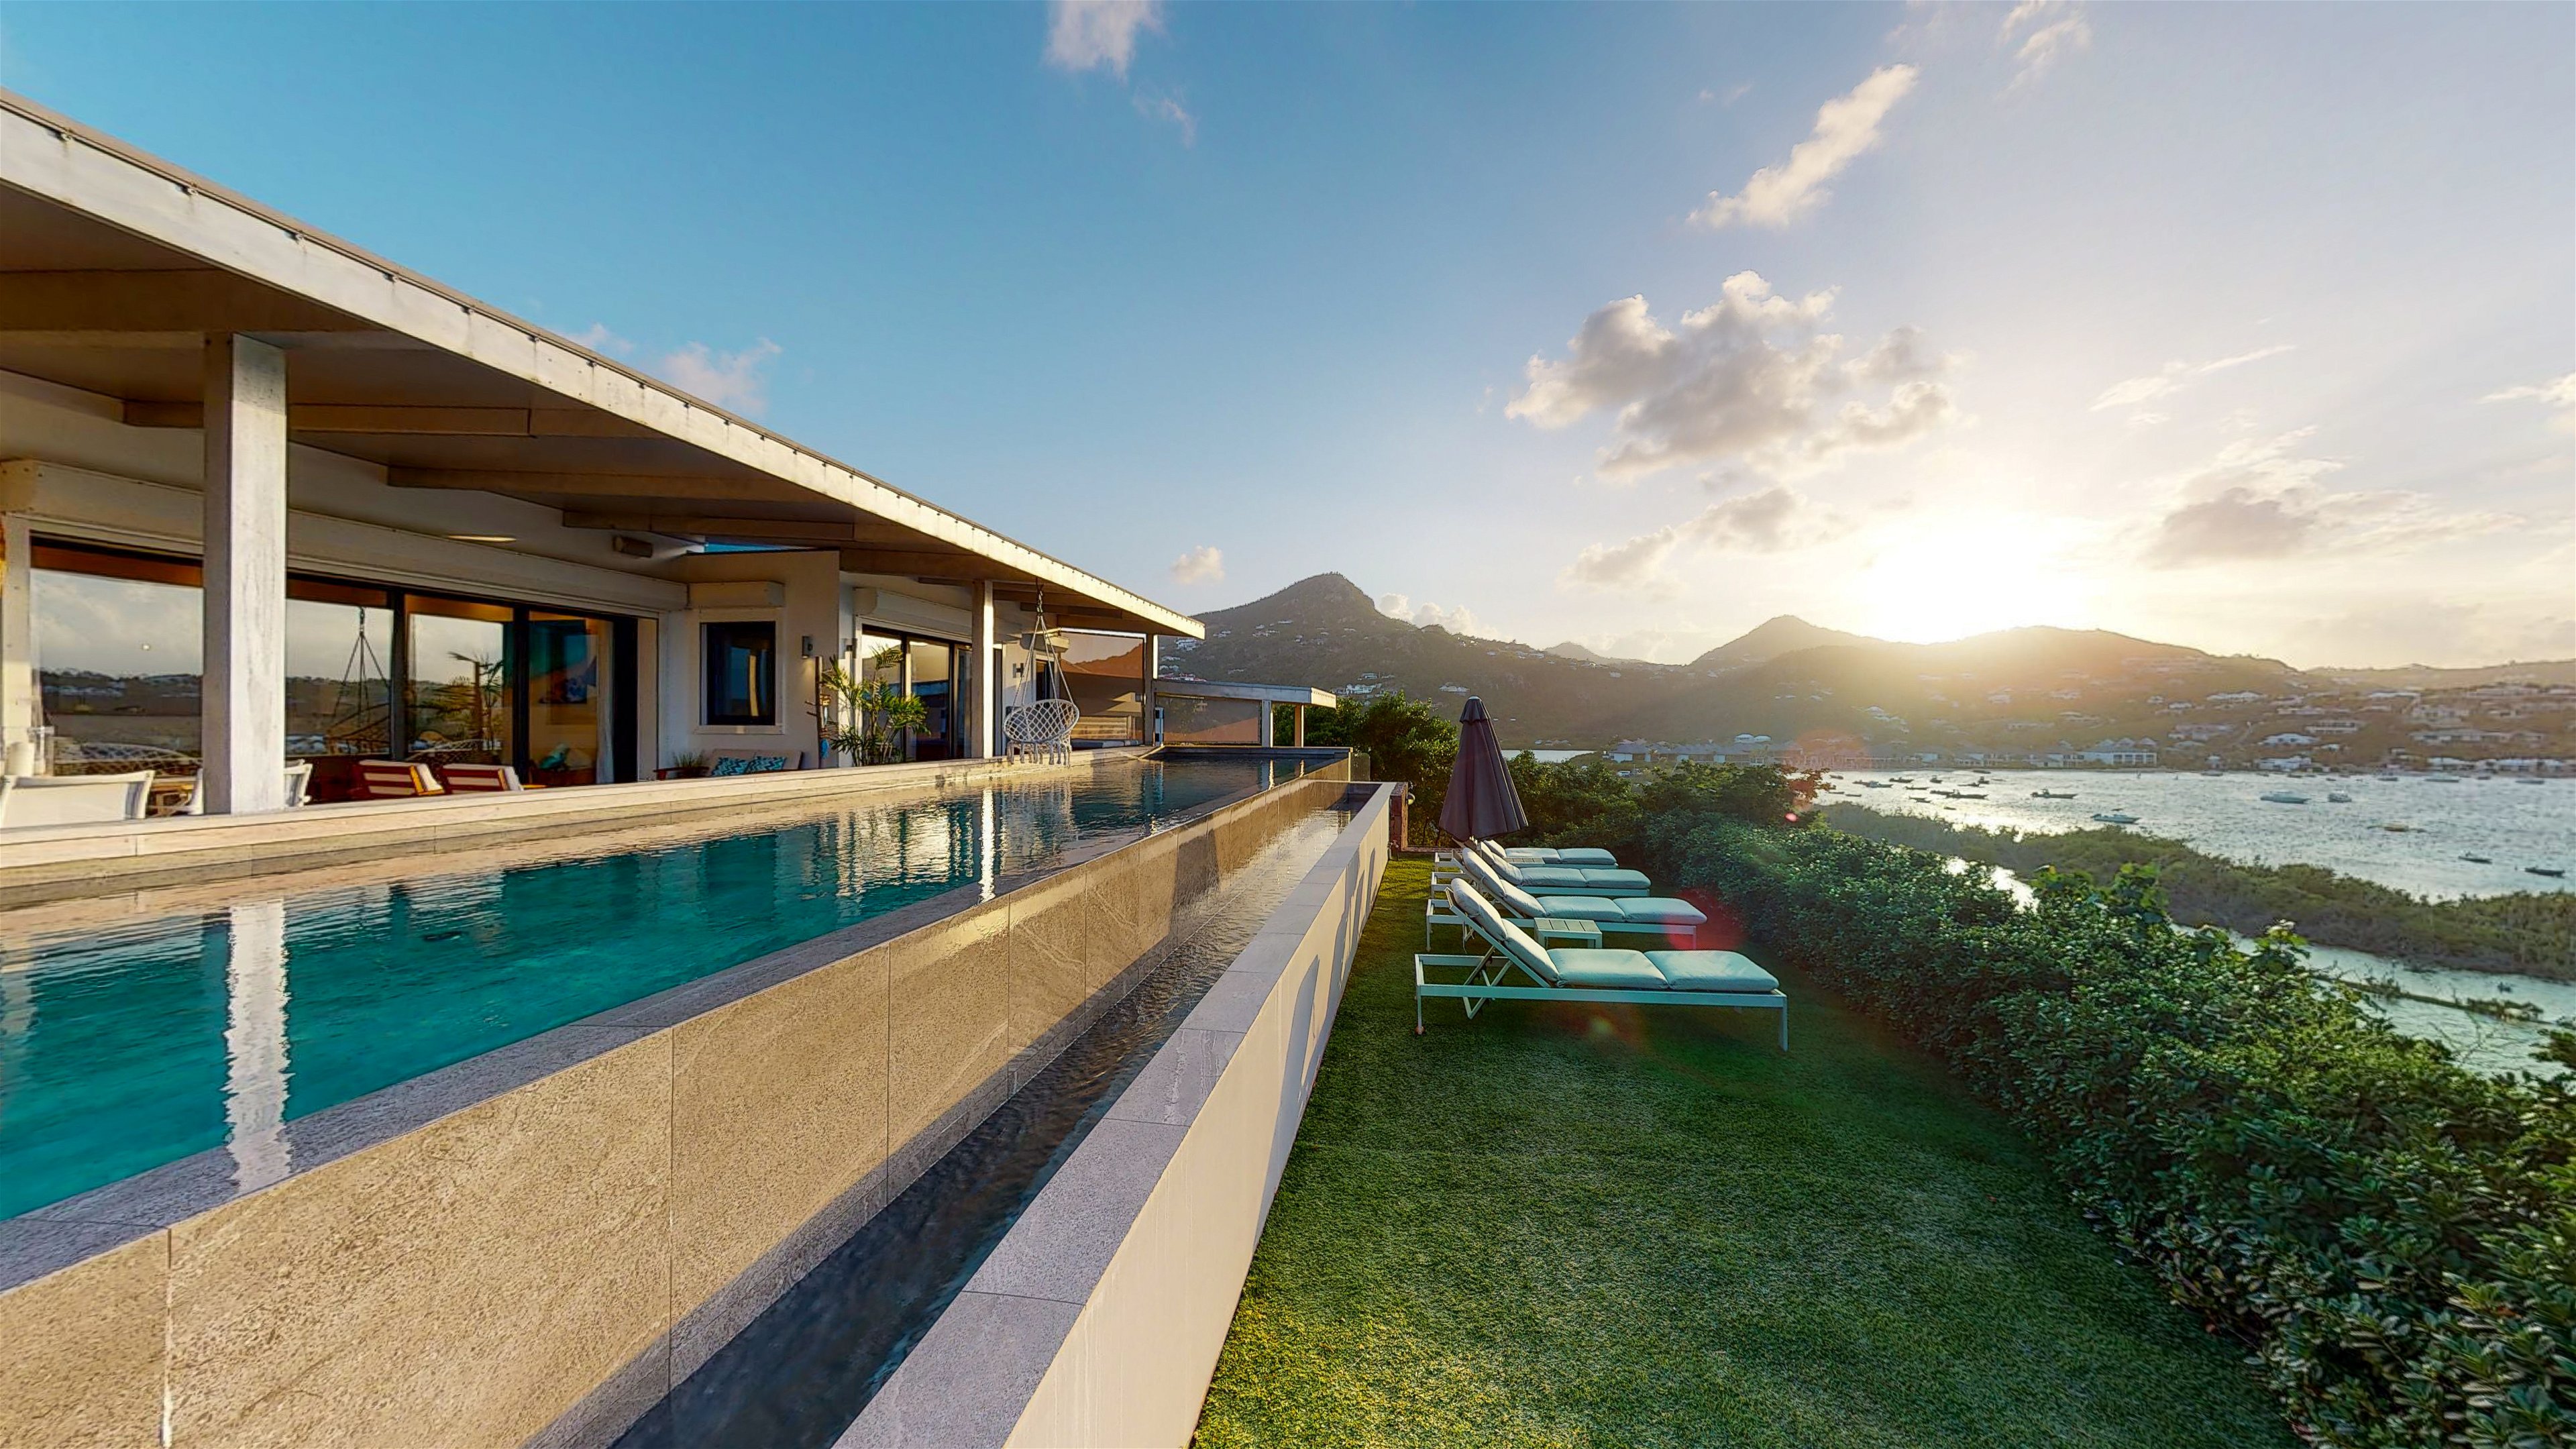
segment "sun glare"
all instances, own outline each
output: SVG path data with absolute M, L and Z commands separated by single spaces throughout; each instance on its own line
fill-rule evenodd
M 2083 625 L 2087 590 L 2066 562 L 2064 529 L 2042 519 L 2008 516 L 1986 520 L 1947 522 L 1877 536 L 1864 546 L 1851 586 L 1861 630 L 1876 637 L 1909 642 L 1935 642 L 2031 624 Z

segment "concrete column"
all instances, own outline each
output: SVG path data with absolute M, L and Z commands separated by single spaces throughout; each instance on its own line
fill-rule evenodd
M 210 337 L 206 354 L 204 429 L 203 755 L 199 792 L 210 815 L 283 809 L 285 600 L 287 430 L 285 353 L 273 345 L 238 335 Z
M 1142 701 L 1144 738 L 1148 745 L 1160 745 L 1162 741 L 1158 724 L 1159 698 L 1156 683 L 1159 677 L 1159 635 L 1149 631 L 1144 636 L 1142 655 L 1143 683 L 1140 695 Z
M 992 755 L 996 721 L 999 717 L 1001 682 L 994 665 L 996 618 L 994 590 L 991 580 L 980 580 L 973 585 L 974 599 L 971 608 L 970 649 L 970 700 L 967 725 L 972 742 L 965 754 L 973 758 L 987 758 Z
M 26 515 L 13 512 L 0 516 L 0 750 L 28 743 L 36 720 L 36 692 L 32 610 L 32 537 Z M 0 755 L 8 772 L 34 771 L 33 750 L 20 750 L 13 756 Z
M 1301 704 L 1294 707 L 1293 744 L 1302 749 L 1306 744 L 1306 727 L 1308 710 L 1307 706 Z
M 1258 744 L 1264 748 L 1276 747 L 1276 705 L 1265 701 L 1259 704 L 1259 721 Z

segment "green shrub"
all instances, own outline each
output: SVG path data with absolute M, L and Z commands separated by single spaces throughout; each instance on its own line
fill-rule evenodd
M 2240 1339 L 2300 1433 L 2318 1443 L 2386 1449 L 2529 1449 L 2576 1442 L 2576 1098 L 2563 1080 L 2480 1076 L 2456 1065 L 2442 1048 L 2398 1035 L 2347 993 L 2305 970 L 2299 939 L 2277 930 L 2244 950 L 2216 930 L 2174 930 L 2152 870 L 2129 866 L 2101 886 L 2082 873 L 2038 872 L 2036 910 L 2021 913 L 1981 868 L 1955 873 L 1943 858 L 1834 831 L 1757 827 L 1744 811 L 1644 809 L 1642 862 L 1670 884 L 1703 892 L 1791 963 L 1944 1058 L 2043 1147 L 2079 1205 L 2211 1327 Z
M 2374 952 L 2429 966 L 2531 974 L 2576 981 L 2576 893 L 2552 892 L 2434 901 L 2311 865 L 2249 866 L 2207 855 L 2177 841 L 2109 828 L 2053 834 L 2000 831 L 1838 803 L 1825 813 L 1835 827 L 1901 845 L 1965 858 L 2027 874 L 2049 866 L 2108 877 L 2127 864 L 2154 865 L 2177 919 L 2258 935 L 2275 922 L 2291 920 L 2310 941 Z

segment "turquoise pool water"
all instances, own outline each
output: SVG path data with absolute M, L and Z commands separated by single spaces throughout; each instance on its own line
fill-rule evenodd
M 1107 766 L 1084 780 L 995 786 L 932 799 L 795 808 L 674 842 L 296 892 L 290 876 L 245 884 L 219 908 L 82 926 L 17 929 L 0 916 L 0 1218 L 14 1215 L 209 1148 L 230 1146 L 245 1178 L 258 1178 L 279 1124 L 961 886 L 1042 866 L 1071 847 L 1143 833 L 1234 796 L 1295 777 L 1299 761 L 1188 761 Z

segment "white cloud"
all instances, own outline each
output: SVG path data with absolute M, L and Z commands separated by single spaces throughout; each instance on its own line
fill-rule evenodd
M 1123 80 L 1127 75 L 1139 30 L 1163 31 L 1163 15 L 1160 0 L 1050 0 L 1050 24 L 1046 63 L 1074 73 L 1101 68 L 1108 68 Z
M 568 335 L 570 340 L 595 352 L 623 358 L 632 355 L 635 346 L 633 342 L 615 333 L 604 324 L 595 322 L 588 327 Z
M 691 342 L 663 356 L 657 371 L 683 391 L 718 406 L 749 415 L 758 415 L 767 406 L 765 365 L 783 350 L 765 337 L 738 352 L 717 353 L 701 342 Z
M 2067 0 L 2021 0 L 2004 20 L 1998 34 L 1998 44 L 2010 44 L 2018 33 L 2023 36 L 2014 56 L 2019 67 L 2013 84 L 2016 88 L 2036 81 L 2072 53 L 2088 48 L 2093 34 L 2083 12 Z
M 1709 505 L 1697 516 L 1615 544 L 1588 545 L 1560 575 L 1560 584 L 1670 596 L 1678 587 L 1665 569 L 1685 549 L 1752 554 L 1775 554 L 1813 547 L 1850 533 L 1851 521 L 1818 506 L 1784 483 L 1761 491 Z
M 2178 360 L 2166 363 L 2157 373 L 2126 379 L 2104 390 L 2091 405 L 2091 410 L 2132 407 L 2177 393 L 2200 377 L 2294 351 L 2296 344 L 2279 344 L 2199 364 Z M 2148 414 L 2130 419 L 2134 422 L 2159 422 L 2165 419 L 2160 415 Z
M 1194 146 L 1198 118 L 1183 106 L 1177 98 L 1168 95 L 1156 97 L 1132 96 L 1132 103 L 1139 114 L 1151 119 L 1170 123 L 1178 128 L 1185 147 Z
M 1678 464 L 1739 458 L 1754 471 L 1790 477 L 1818 470 L 1848 450 L 1895 448 L 1956 418 L 1950 391 L 1939 379 L 1953 360 L 1934 353 L 1919 330 L 1899 327 L 1858 359 L 1841 360 L 1842 337 L 1820 331 L 1833 301 L 1829 291 L 1794 300 L 1775 295 L 1761 276 L 1745 271 L 1726 280 L 1720 301 L 1664 327 L 1640 295 L 1602 306 L 1584 321 L 1560 362 L 1533 355 L 1526 366 L 1526 385 L 1505 412 L 1545 429 L 1564 428 L 1598 411 L 1612 413 L 1612 442 L 1599 453 L 1598 469 L 1606 479 L 1628 479 Z M 1895 384 L 1884 408 L 1854 398 L 1834 409 L 1832 401 L 1859 386 Z
M 1479 626 L 1471 611 L 1463 605 L 1448 609 L 1429 601 L 1415 602 L 1405 594 L 1389 592 L 1378 597 L 1376 605 L 1380 613 L 1424 627 L 1438 626 L 1456 635 L 1478 635 Z
M 1169 569 L 1170 578 L 1176 583 L 1186 585 L 1220 582 L 1226 577 L 1222 551 L 1213 545 L 1202 545 L 1186 552 L 1174 560 Z
M 2540 400 L 2553 406 L 2576 408 L 2576 372 L 2538 384 L 2513 386 L 2488 395 L 2482 401 Z
M 2322 481 L 2345 466 L 2338 460 L 2294 456 L 2292 450 L 2315 431 L 2302 429 L 2267 440 L 2241 440 L 2225 446 L 2210 463 L 2172 480 L 2169 506 L 2153 523 L 2141 557 L 2151 567 L 2172 568 L 2320 556 L 2394 555 L 2445 541 L 2504 530 L 2522 522 L 2511 515 L 2478 511 L 2444 512 L 2428 495 L 2400 490 L 2330 491 Z
M 1879 68 L 1850 92 L 1821 106 L 1812 136 L 1793 147 L 1786 163 L 1758 170 L 1735 197 L 1713 193 L 1692 219 L 1714 229 L 1736 223 L 1779 228 L 1813 211 L 1831 195 L 1825 184 L 1881 141 L 1879 127 L 1890 108 L 1911 89 L 1919 72 L 1914 66 L 1900 64 Z

